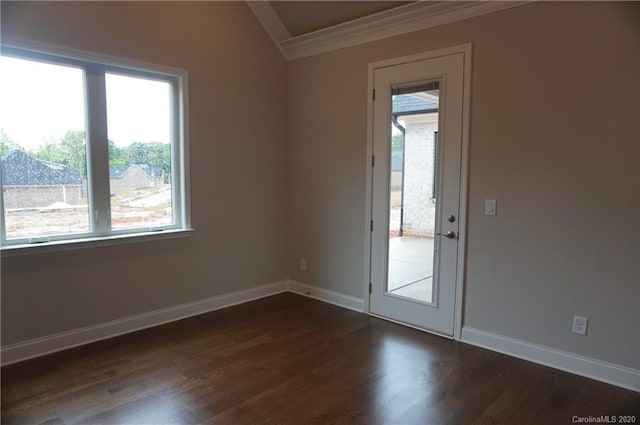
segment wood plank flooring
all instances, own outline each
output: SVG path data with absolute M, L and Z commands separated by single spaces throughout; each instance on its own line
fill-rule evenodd
M 435 336 L 293 294 L 285 293 L 212 313 L 2 368 L 2 424 L 11 424 L 429 424 L 572 424 L 572 417 L 598 417 L 602 415 L 633 415 L 640 424 L 640 394 Z

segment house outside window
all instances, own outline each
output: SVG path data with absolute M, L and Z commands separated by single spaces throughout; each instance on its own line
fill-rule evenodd
M 0 69 L 0 132 L 1 183 L 2 189 L 0 222 L 2 250 L 78 242 L 177 233 L 189 229 L 186 115 L 187 71 L 84 53 L 60 54 L 2 46 Z

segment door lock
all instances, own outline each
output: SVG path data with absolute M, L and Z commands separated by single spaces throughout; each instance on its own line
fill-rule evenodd
M 456 236 L 456 232 L 452 231 L 449 231 L 445 233 L 438 233 L 435 235 L 442 236 L 443 236 L 450 239 L 456 239 L 457 235 Z

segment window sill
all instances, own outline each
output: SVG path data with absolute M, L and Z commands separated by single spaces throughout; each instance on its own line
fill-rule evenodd
M 177 238 L 189 237 L 194 230 L 192 229 L 180 229 L 178 230 L 167 230 L 159 232 L 152 232 L 134 233 L 102 237 L 75 239 L 34 244 L 28 244 L 1 246 L 1 254 L 2 258 L 14 256 L 84 249 L 88 248 L 126 244 Z

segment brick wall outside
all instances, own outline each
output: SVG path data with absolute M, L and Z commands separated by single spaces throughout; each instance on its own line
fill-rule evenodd
M 432 237 L 434 233 L 435 217 L 435 204 L 431 199 L 434 195 L 432 191 L 434 172 L 434 152 L 435 148 L 434 133 L 438 128 L 437 122 L 408 122 L 406 126 L 405 141 L 405 168 L 403 236 L 427 236 Z
M 116 193 L 125 190 L 158 186 L 162 185 L 162 177 L 150 177 L 141 170 L 135 166 L 130 168 L 119 178 L 110 178 L 110 184 L 111 192 Z
M 4 194 L 4 205 L 5 209 L 29 208 L 36 208 L 45 207 L 57 202 L 64 202 L 71 205 L 77 205 L 81 204 L 81 187 L 77 185 L 72 186 L 6 186 L 3 188 Z

